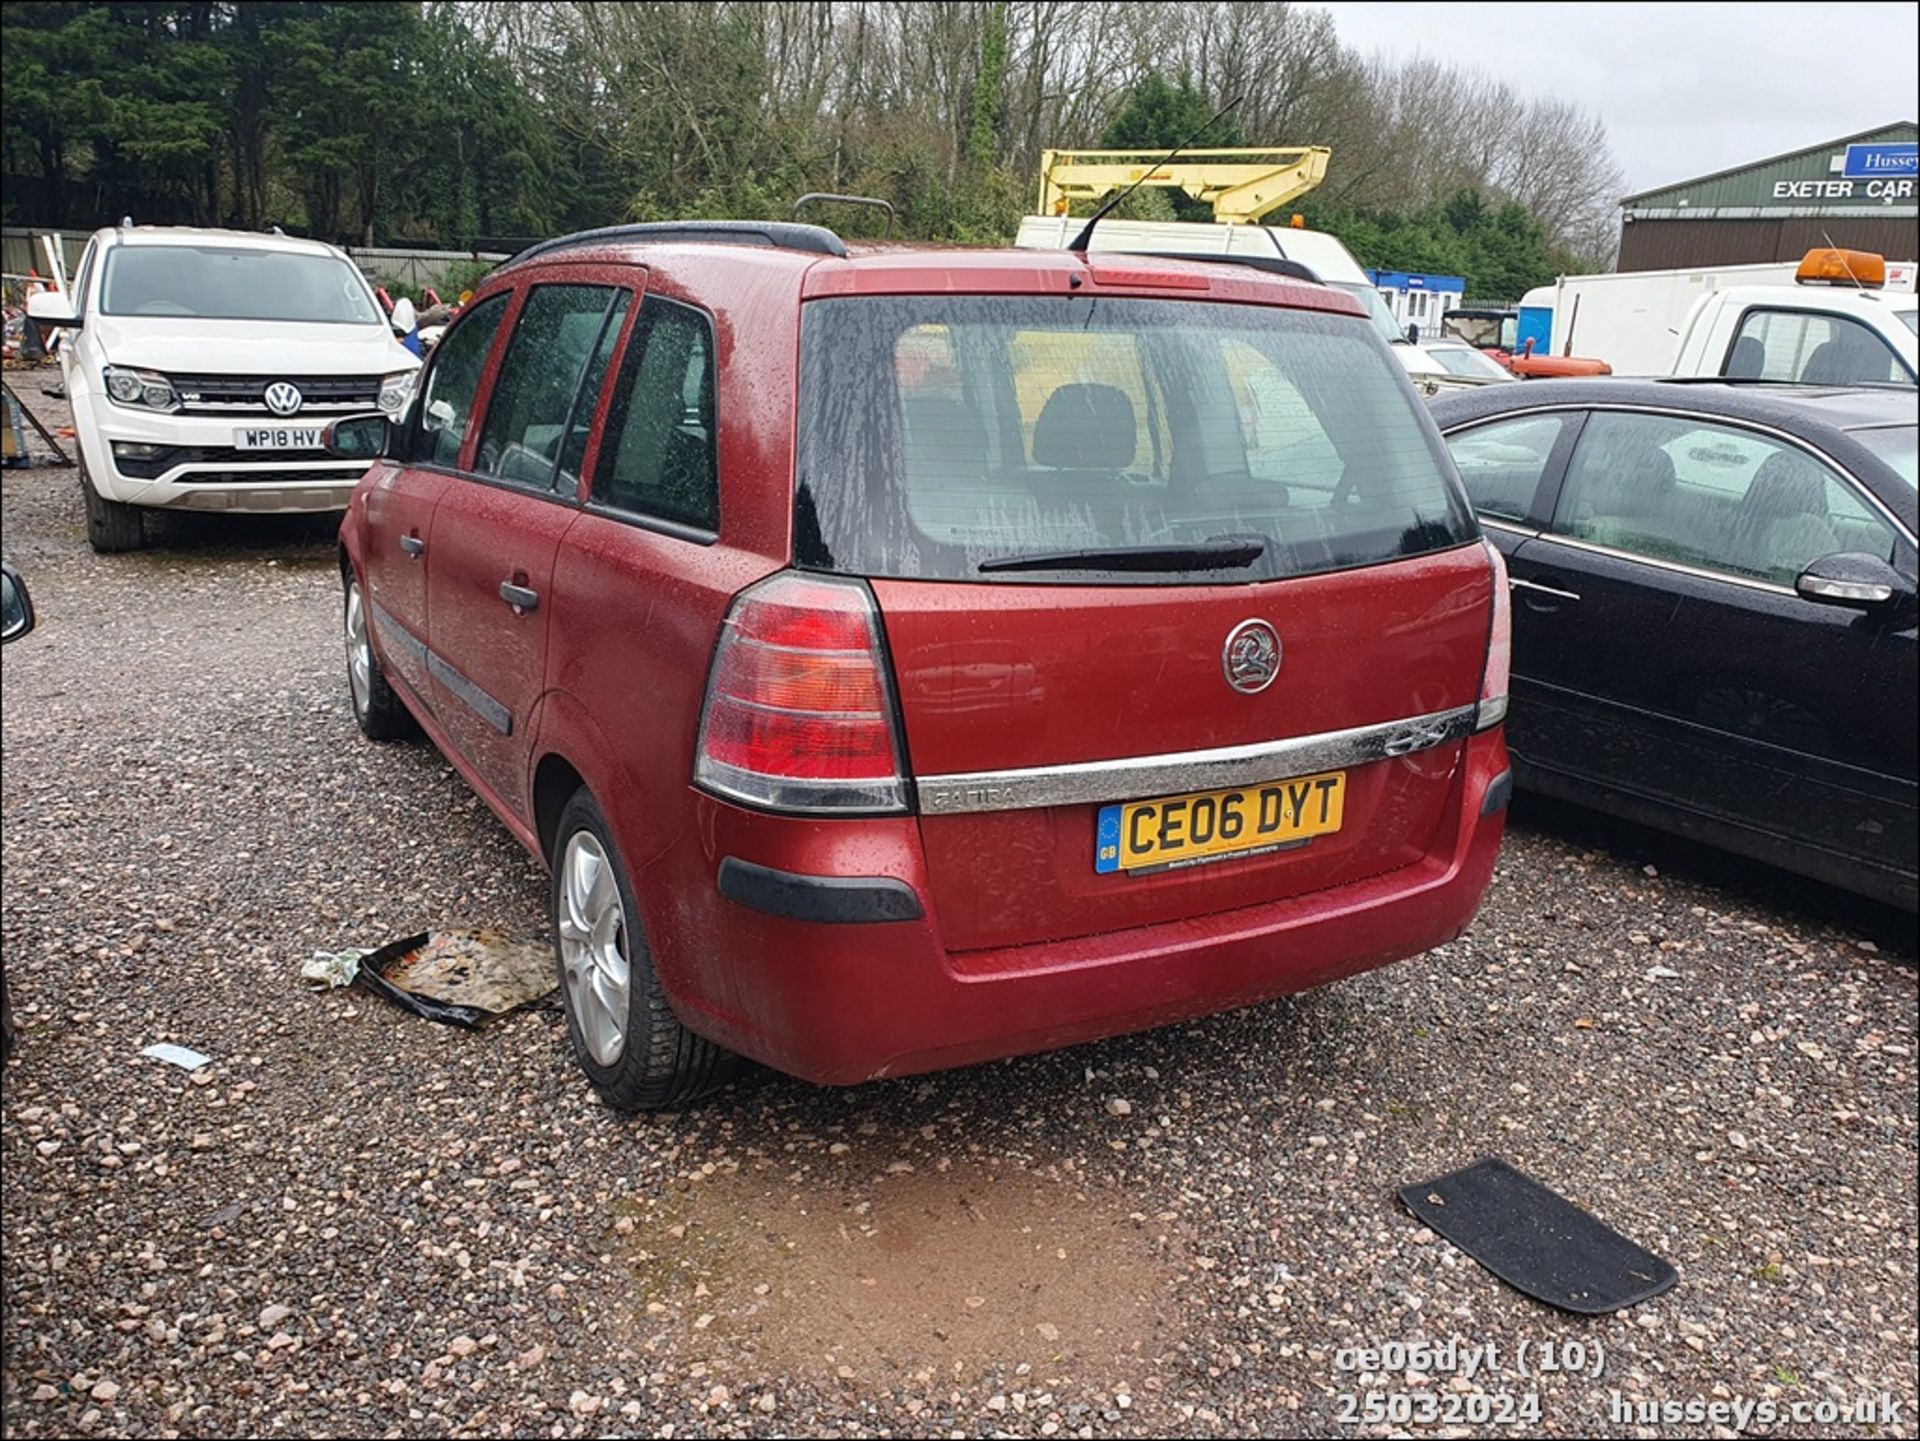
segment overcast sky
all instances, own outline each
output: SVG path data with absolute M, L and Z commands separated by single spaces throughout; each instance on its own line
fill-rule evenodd
M 1522 91 L 1549 93 L 1597 112 L 1605 123 L 1631 194 L 1901 120 L 1915 120 L 1920 82 L 1920 8 L 1910 3 L 1801 3 L 1711 4 L 1326 3 L 1343 41 L 1365 52 L 1428 56 L 1489 69 Z

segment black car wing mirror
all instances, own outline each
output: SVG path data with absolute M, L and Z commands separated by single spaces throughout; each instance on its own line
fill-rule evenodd
M 1812 562 L 1796 579 L 1795 590 L 1803 598 L 1813 602 L 1873 610 L 1887 608 L 1912 597 L 1912 586 L 1884 559 L 1864 552 L 1842 552 L 1821 557 Z
M 34 628 L 35 620 L 31 599 L 25 583 L 10 564 L 0 564 L 0 643 L 10 642 L 23 636 Z
M 387 454 L 392 436 L 392 423 L 386 415 L 376 413 L 343 417 L 326 424 L 322 434 L 322 444 L 329 456 L 340 459 L 373 461 Z

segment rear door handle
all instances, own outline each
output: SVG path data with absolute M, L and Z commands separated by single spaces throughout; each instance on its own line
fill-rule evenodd
M 500 595 L 519 615 L 535 610 L 540 602 L 537 590 L 508 581 L 501 584 Z
M 419 535 L 400 535 L 399 540 L 400 547 L 410 558 L 417 559 L 425 553 L 426 543 Z

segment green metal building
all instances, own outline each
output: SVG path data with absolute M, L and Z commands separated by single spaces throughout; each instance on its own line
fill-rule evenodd
M 1623 199 L 1619 271 L 1651 270 L 1796 260 L 1811 248 L 1828 244 L 1881 253 L 1891 260 L 1920 259 L 1920 211 L 1917 207 L 1916 145 L 1920 132 L 1912 121 L 1896 123 Z

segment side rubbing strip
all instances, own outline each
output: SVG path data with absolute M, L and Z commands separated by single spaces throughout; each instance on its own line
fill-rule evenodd
M 441 658 L 436 652 L 428 651 L 427 666 L 429 673 L 493 728 L 503 735 L 512 735 L 512 716 L 507 707 Z
M 386 647 L 406 653 L 418 666 L 426 667 L 429 648 L 379 605 L 375 603 L 371 607 L 375 627 Z
M 375 627 L 385 645 L 405 653 L 437 679 L 490 726 L 503 735 L 512 735 L 512 717 L 509 708 L 443 659 L 376 603 L 371 608 Z
M 1028 769 L 926 776 L 915 781 L 922 814 L 955 814 L 1105 802 L 1253 784 L 1376 762 L 1427 750 L 1468 736 L 1473 732 L 1477 706 L 1470 706 L 1363 727 L 1242 746 Z

